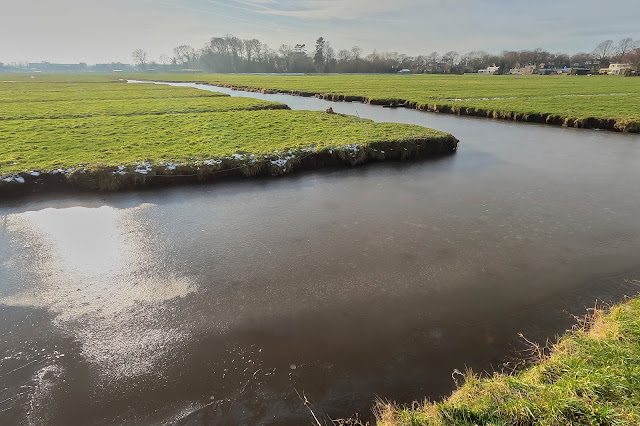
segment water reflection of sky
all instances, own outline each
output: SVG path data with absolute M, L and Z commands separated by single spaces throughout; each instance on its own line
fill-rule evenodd
M 161 261 L 162 244 L 141 218 L 145 211 L 156 207 L 148 204 L 129 209 L 120 209 L 104 206 L 97 208 L 76 207 L 57 209 L 50 208 L 6 216 L 6 231 L 12 244 L 22 245 L 24 249 L 11 251 L 12 258 L 4 260 L 12 269 L 27 268 L 35 272 L 37 279 L 29 283 L 20 282 L 18 291 L 3 298 L 0 302 L 8 305 L 43 308 L 56 314 L 58 325 L 71 331 L 81 343 L 85 358 L 97 364 L 99 375 L 114 378 L 141 374 L 151 369 L 153 364 L 185 338 L 187 332 L 157 319 L 163 317 L 164 302 L 192 293 L 196 289 L 188 279 L 175 276 Z
M 66 209 L 47 209 L 35 212 L 27 212 L 22 216 L 31 228 L 31 232 L 40 236 L 45 243 L 50 247 L 49 254 L 60 269 L 79 278 L 91 279 L 104 275 L 112 274 L 122 267 L 131 250 L 131 244 L 123 234 L 118 220 L 120 215 L 118 211 L 112 208 L 104 206 L 96 209 L 90 209 L 79 207 L 74 207 Z

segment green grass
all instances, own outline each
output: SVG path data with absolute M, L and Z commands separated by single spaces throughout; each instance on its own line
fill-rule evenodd
M 568 333 L 557 342 L 549 355 L 530 368 L 513 375 L 497 374 L 489 378 L 481 378 L 471 373 L 467 374 L 465 383 L 444 401 L 436 403 L 426 402 L 413 409 L 399 407 L 392 404 L 380 403 L 377 407 L 378 424 L 384 426 L 401 425 L 640 425 L 640 297 L 611 308 L 609 313 L 598 311 L 590 318 L 585 326 Z
M 76 83 L 69 75 L 63 79 L 44 76 L 19 82 L 21 76 L 10 75 L 14 82 L 7 81 L 0 83 L 0 177 L 9 177 L 5 182 L 15 182 L 12 176 L 33 171 L 44 173 L 79 168 L 94 170 L 124 166 L 130 172 L 141 163 L 162 166 L 169 163 L 198 168 L 202 166 L 224 168 L 218 163 L 206 162 L 213 159 L 223 159 L 229 167 L 240 162 L 254 164 L 289 157 L 288 162 L 300 151 L 328 151 L 344 147 L 348 152 L 354 145 L 397 144 L 398 150 L 410 152 L 412 147 L 402 144 L 414 141 L 451 142 L 451 135 L 422 127 L 399 124 L 379 123 L 344 115 L 288 110 L 285 104 L 245 98 L 233 98 L 219 93 L 149 84 L 129 84 L 79 76 Z M 367 155 L 377 158 L 383 151 L 372 148 Z M 282 171 L 289 167 L 282 161 Z
M 146 99 L 212 97 L 229 97 L 222 93 L 205 91 L 188 88 L 173 87 L 165 85 L 114 83 L 94 83 L 90 84 L 82 83 L 71 84 L 49 83 L 36 84 L 32 83 L 0 83 L 0 104 L 5 109 L 9 109 L 14 106 L 4 104 L 19 102 L 48 102 L 71 101 L 112 100 Z
M 329 95 L 342 95 L 367 98 L 375 103 L 389 103 L 406 100 L 419 109 L 468 108 L 479 108 L 490 112 L 489 116 L 532 115 L 536 114 L 549 115 L 580 122 L 591 119 L 622 121 L 619 130 L 640 132 L 640 78 L 627 78 L 615 76 L 455 76 L 433 75 L 350 75 L 286 76 L 234 75 L 201 75 L 149 74 L 134 76 L 152 80 L 175 81 L 188 81 L 195 80 L 220 85 L 230 85 L 284 91 L 293 91 Z
M 272 111 L 238 111 L 203 114 L 179 114 L 93 117 L 80 119 L 8 120 L 0 123 L 0 138 L 2 146 L 0 153 L 0 176 L 29 170 L 44 171 L 74 167 L 80 164 L 112 166 L 127 165 L 142 161 L 159 162 L 189 162 L 200 159 L 224 157 L 244 153 L 258 156 L 314 146 L 319 150 L 349 144 L 365 144 L 400 141 L 412 138 L 435 138 L 445 134 L 427 128 L 399 124 L 362 122 L 349 116 L 317 112 L 276 110 Z
M 115 81 L 121 77 L 116 73 L 95 74 L 89 73 L 79 73 L 75 74 L 61 73 L 29 73 L 23 74 L 5 73 L 7 74 L 0 73 L 0 85 L 4 82 L 15 82 L 38 83 L 78 83 L 82 82 L 89 83 L 101 83 Z
M 268 102 L 248 98 L 214 97 L 170 97 L 168 98 L 158 98 L 130 99 L 126 101 L 109 99 L 97 100 L 88 100 L 84 102 L 70 101 L 35 102 L 12 102 L 9 108 L 0 109 L 0 120 L 76 118 L 98 116 L 157 115 L 162 114 L 191 113 L 208 113 L 247 110 L 274 109 L 287 109 L 285 105 L 275 102 Z

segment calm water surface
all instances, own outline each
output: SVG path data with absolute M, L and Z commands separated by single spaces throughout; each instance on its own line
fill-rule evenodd
M 322 419 L 360 414 L 367 419 L 376 396 L 405 402 L 448 394 L 455 387 L 450 373 L 467 368 L 489 372 L 526 355 L 518 332 L 540 343 L 564 330 L 597 299 L 612 302 L 637 293 L 640 274 L 640 136 L 467 118 L 312 99 L 230 92 L 234 95 L 284 101 L 295 109 L 327 109 L 382 121 L 413 123 L 451 132 L 461 140 L 457 155 L 431 161 L 375 164 L 354 168 L 328 169 L 288 177 L 92 196 L 39 197 L 0 201 L 0 424 L 309 424 L 312 419 L 295 392 L 305 393 Z

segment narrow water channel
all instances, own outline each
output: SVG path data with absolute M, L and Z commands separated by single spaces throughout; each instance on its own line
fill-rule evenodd
M 456 155 L 432 161 L 379 163 L 353 168 L 326 169 L 284 177 L 111 194 L 76 196 L 42 196 L 0 201 L 0 424 L 309 424 L 312 418 L 296 394 L 305 394 L 323 420 L 359 414 L 368 419 L 376 396 L 404 403 L 447 395 L 454 387 L 451 372 L 467 368 L 489 372 L 528 356 L 518 332 L 539 343 L 562 332 L 597 299 L 611 303 L 638 292 L 640 269 L 640 136 L 524 124 L 285 96 L 226 91 L 232 94 L 286 102 L 293 109 L 333 110 L 375 120 L 417 124 L 451 132 L 462 141 Z

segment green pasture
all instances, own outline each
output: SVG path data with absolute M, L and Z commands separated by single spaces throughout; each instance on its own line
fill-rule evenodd
M 366 98 L 376 102 L 393 103 L 400 101 L 412 102 L 423 109 L 436 106 L 463 107 L 473 107 L 505 113 L 538 114 L 553 115 L 570 119 L 584 119 L 588 118 L 621 120 L 625 119 L 640 123 L 640 78 L 628 78 L 615 76 L 545 76 L 433 75 L 302 75 L 298 76 L 282 75 L 204 75 L 148 74 L 135 77 L 152 80 L 175 81 L 200 81 L 218 85 L 228 85 L 330 95 L 341 95 Z
M 252 155 L 257 158 L 288 150 L 321 149 L 374 143 L 447 138 L 448 134 L 416 126 L 372 122 L 349 116 L 319 112 L 291 111 L 284 104 L 245 98 L 234 98 L 218 93 L 152 84 L 130 84 L 98 79 L 89 83 L 84 76 L 78 76 L 78 83 L 68 76 L 50 81 L 41 76 L 43 81 L 0 82 L 0 177 L 31 171 L 44 172 L 78 167 L 127 166 L 143 162 L 194 164 L 209 159 Z
M 227 97 L 228 95 L 222 93 L 205 91 L 189 88 L 173 87 L 165 85 L 147 84 L 130 84 L 118 82 L 109 82 L 105 83 L 44 83 L 40 84 L 26 83 L 0 83 L 0 104 L 19 102 L 37 102 L 70 101 L 147 99 L 177 98 L 214 97 Z M 11 109 L 12 105 L 5 105 L 5 109 Z
M 109 99 L 84 101 L 16 102 L 11 103 L 9 108 L 0 109 L 0 120 L 73 118 L 103 116 L 150 115 L 187 113 L 209 113 L 242 110 L 277 109 L 287 109 L 286 105 L 280 103 L 263 101 L 248 98 L 214 97 L 170 97 L 166 98 L 139 98 L 129 99 L 125 101 Z
M 78 119 L 6 120 L 0 123 L 0 138 L 3 148 L 0 152 L 0 174 L 9 174 L 27 170 L 48 171 L 60 168 L 64 169 L 81 165 L 98 165 L 109 166 L 128 165 L 138 162 L 188 162 L 199 159 L 217 158 L 239 154 L 270 155 L 277 151 L 283 152 L 288 149 L 336 147 L 347 144 L 403 141 L 412 138 L 433 138 L 447 134 L 418 126 L 360 121 L 353 117 L 319 112 L 269 110 L 261 111 L 242 111 L 200 114 L 178 114 L 94 117 Z

